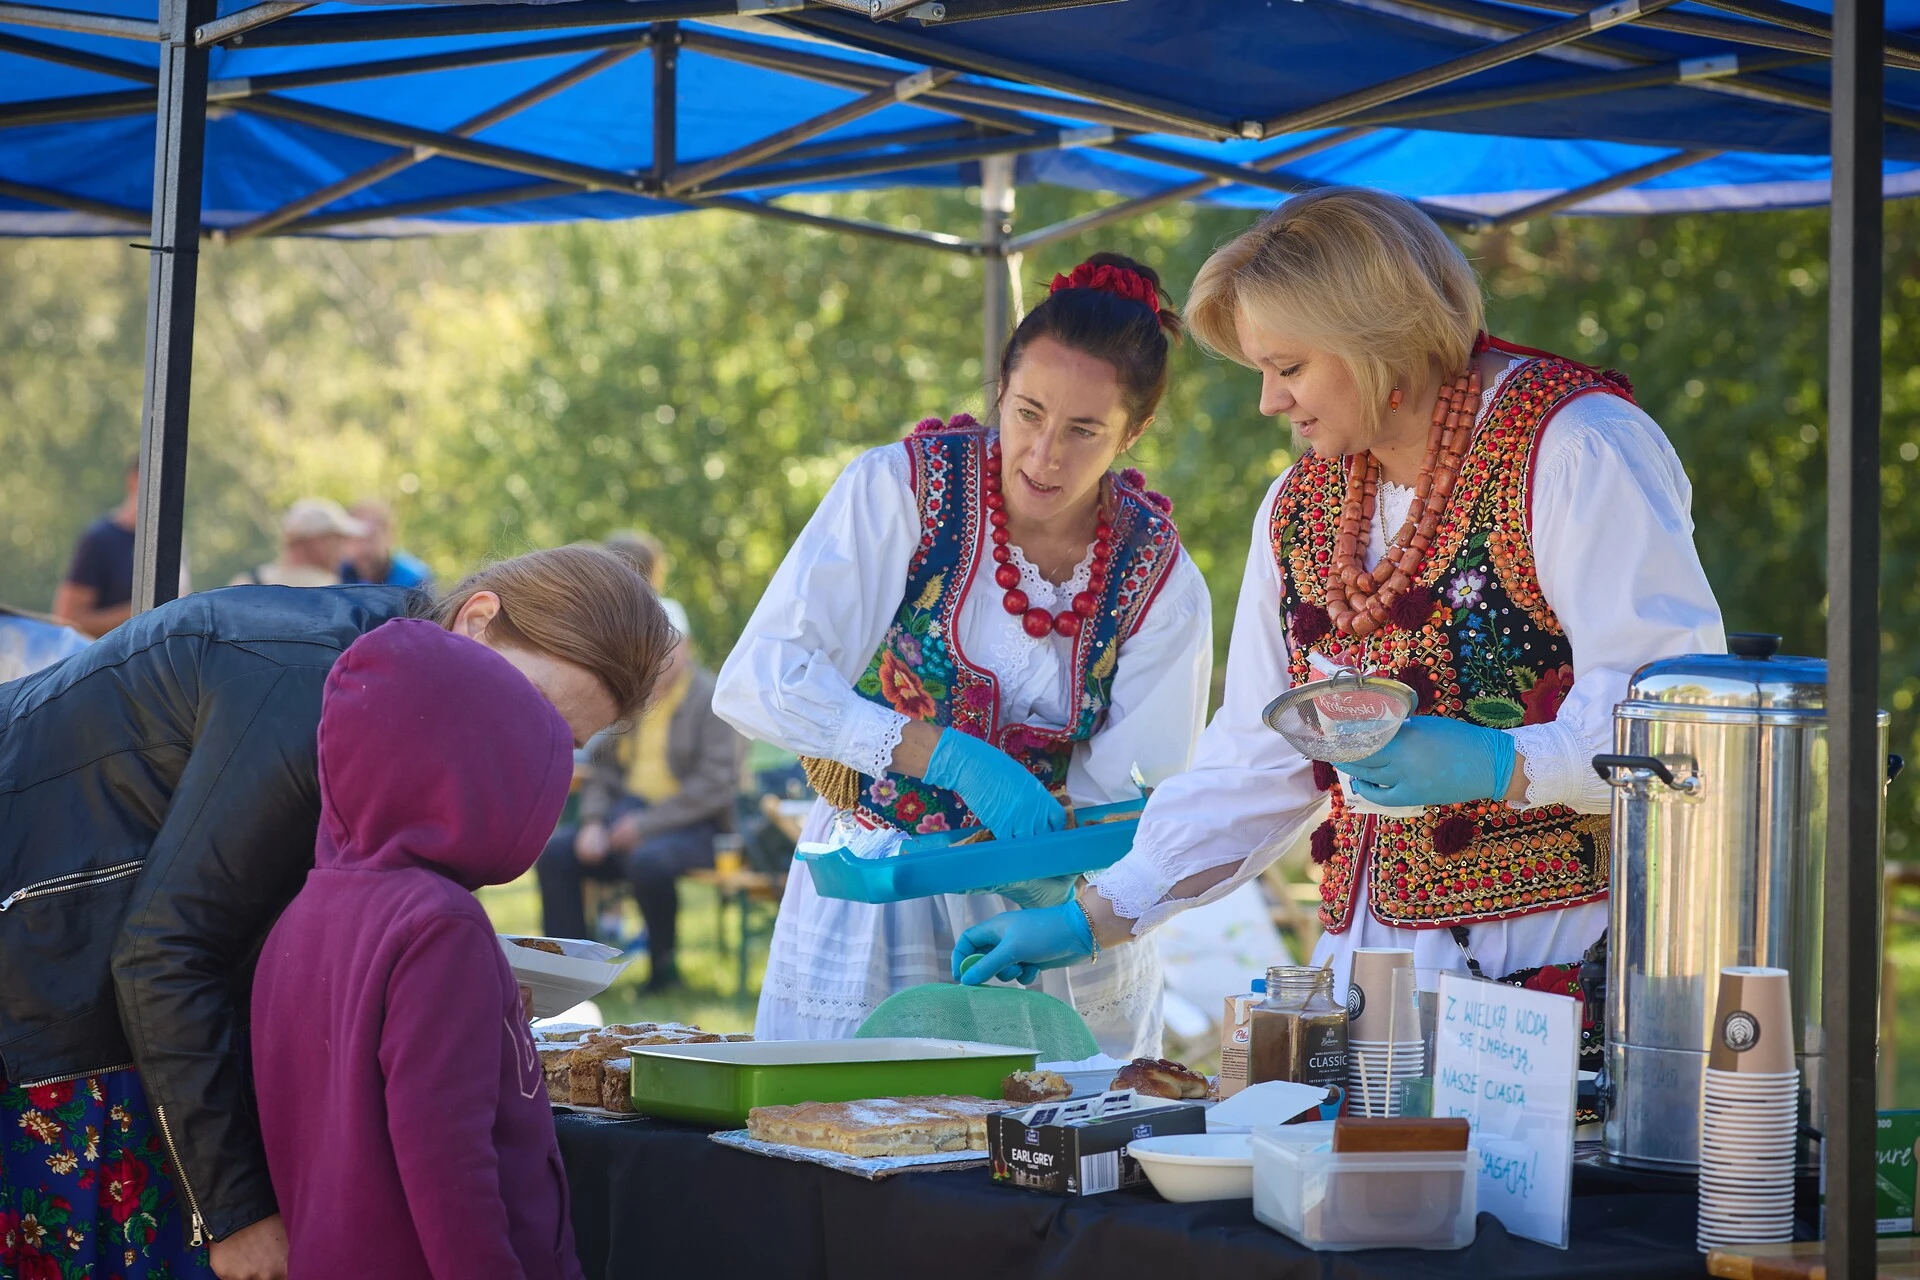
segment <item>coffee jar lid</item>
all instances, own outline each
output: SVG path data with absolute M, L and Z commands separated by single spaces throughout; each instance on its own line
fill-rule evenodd
M 1827 665 L 1824 659 L 1778 654 L 1781 636 L 1761 633 L 1731 633 L 1726 654 L 1693 654 L 1658 660 L 1639 669 L 1628 688 L 1627 702 L 1733 709 L 1790 710 L 1824 713 L 1827 684 Z

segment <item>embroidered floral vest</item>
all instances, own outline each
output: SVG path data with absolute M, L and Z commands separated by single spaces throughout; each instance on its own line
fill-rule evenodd
M 1113 477 L 1113 561 L 1100 605 L 1074 641 L 1071 681 L 1078 691 L 1072 723 L 1063 731 L 999 722 L 999 686 L 993 673 L 973 664 L 957 643 L 957 622 L 968 593 L 977 585 L 995 593 L 983 486 L 990 434 L 966 414 L 947 422 L 927 419 L 905 441 L 920 520 L 920 541 L 910 563 L 903 601 L 877 652 L 854 688 L 864 697 L 909 716 L 991 741 L 1023 764 L 1051 791 L 1064 787 L 1074 745 L 1091 737 L 1105 720 L 1120 644 L 1136 630 L 1177 558 L 1179 540 L 1164 498 L 1144 491 L 1136 471 Z M 921 834 L 979 825 L 956 793 L 891 771 L 880 778 L 861 776 L 858 815 L 869 823 Z
M 1314 649 L 1339 662 L 1394 675 L 1420 692 L 1419 713 L 1452 717 L 1499 729 L 1552 721 L 1572 681 L 1571 644 L 1540 591 L 1530 541 L 1530 488 L 1539 430 L 1558 407 L 1589 391 L 1630 395 L 1625 383 L 1555 356 L 1535 355 L 1514 369 L 1500 388 L 1472 443 L 1415 589 L 1397 604 L 1390 624 L 1360 641 L 1334 633 L 1325 611 L 1327 582 L 1346 484 L 1345 464 L 1309 454 L 1296 463 L 1274 506 L 1269 534 L 1281 575 L 1295 686 L 1312 676 L 1305 654 Z M 1468 924 L 1589 901 L 1606 894 L 1609 872 L 1609 820 L 1555 805 L 1521 811 L 1496 801 L 1430 808 L 1418 817 L 1401 819 L 1351 811 L 1330 767 L 1316 765 L 1316 778 L 1333 791 L 1331 820 L 1314 834 L 1313 858 L 1323 866 L 1321 920 L 1331 933 L 1350 927 L 1355 877 L 1367 873 L 1370 910 L 1385 924 L 1418 928 Z

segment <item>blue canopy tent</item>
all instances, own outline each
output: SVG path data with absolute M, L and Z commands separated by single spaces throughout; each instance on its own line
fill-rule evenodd
M 136 607 L 167 599 L 177 578 L 195 271 L 201 241 L 271 234 L 391 235 L 503 222 L 643 216 L 689 208 L 724 208 L 980 256 L 990 261 L 1154 206 L 1188 198 L 1259 207 L 1313 183 L 1358 182 L 1408 195 L 1446 223 L 1486 227 L 1543 215 L 1833 205 L 1830 473 L 1831 850 L 1827 899 L 1830 1275 L 1868 1275 L 1873 1264 L 1872 1131 L 1878 872 L 1873 857 L 1881 772 L 1874 750 L 1877 661 L 1880 199 L 1920 193 L 1920 0 L 1613 0 L 1118 0 L 565 0 L 559 3 L 361 5 L 293 0 L 0 0 L 0 234 L 115 234 L 150 225 L 151 281 Z M 778 204 L 781 196 L 873 185 L 981 184 L 987 210 L 979 239 L 832 218 Z M 1119 203 L 1066 223 L 1013 234 L 1009 198 L 1015 182 L 1051 182 L 1118 193 Z M 1006 332 L 1006 271 L 988 271 L 988 343 Z

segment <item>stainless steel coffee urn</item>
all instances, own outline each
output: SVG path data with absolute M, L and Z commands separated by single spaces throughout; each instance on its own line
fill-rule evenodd
M 1686 1171 L 1697 1167 L 1704 1078 L 1720 969 L 1732 965 L 1770 965 L 1790 970 L 1802 1088 L 1802 1125 L 1823 1127 L 1821 995 L 1822 919 L 1828 763 L 1825 661 L 1777 654 L 1777 636 L 1732 635 L 1729 654 L 1681 656 L 1639 669 L 1615 715 L 1615 754 L 1595 758 L 1595 768 L 1613 785 L 1611 917 L 1606 1002 L 1605 1152 L 1618 1163 Z M 1884 757 L 1890 717 L 1879 713 L 1879 744 Z

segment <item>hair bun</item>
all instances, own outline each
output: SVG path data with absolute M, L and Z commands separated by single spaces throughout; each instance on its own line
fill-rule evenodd
M 1115 255 L 1100 254 L 1075 267 L 1070 274 L 1054 276 L 1049 289 L 1050 295 L 1065 289 L 1085 288 L 1108 293 L 1139 304 L 1153 312 L 1157 320 L 1161 319 L 1162 297 L 1157 281 L 1144 269 Z

